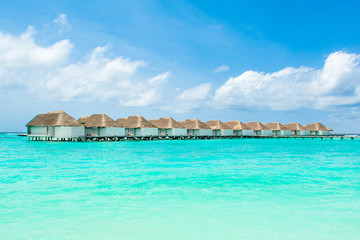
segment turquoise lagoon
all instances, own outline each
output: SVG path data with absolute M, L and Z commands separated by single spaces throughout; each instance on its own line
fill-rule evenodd
M 87 143 L 59 142 L 32 142 L 23 137 L 7 134 L 0 134 L 0 239 L 124 239 L 135 240 L 204 239 L 208 240 L 247 239 L 360 239 L 360 141 L 281 139 L 192 140 L 132 142 L 91 142 Z

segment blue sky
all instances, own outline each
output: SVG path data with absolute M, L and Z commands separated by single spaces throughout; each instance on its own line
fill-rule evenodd
M 55 110 L 64 110 L 76 118 L 94 113 L 105 113 L 114 118 L 140 114 L 149 119 L 170 116 L 180 120 L 188 118 L 210 119 L 273 122 L 299 122 L 303 124 L 320 121 L 331 127 L 337 132 L 360 132 L 360 67 L 359 16 L 360 3 L 356 1 L 245 1 L 52 1 L 5 1 L 0 2 L 0 111 L 5 114 L 0 118 L 0 131 L 23 131 L 25 125 L 35 114 Z

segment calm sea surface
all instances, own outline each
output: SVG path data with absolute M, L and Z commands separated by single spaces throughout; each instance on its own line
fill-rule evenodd
M 186 240 L 275 239 L 360 239 L 360 141 L 340 140 L 294 140 L 262 139 L 168 141 L 82 143 L 30 142 L 25 138 L 7 134 L 0 134 L 0 239 L 118 239 L 141 240 L 154 239 L 159 240 L 182 239 Z

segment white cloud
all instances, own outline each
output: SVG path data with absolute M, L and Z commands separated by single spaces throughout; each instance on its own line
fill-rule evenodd
M 360 55 L 339 51 L 329 55 L 322 69 L 316 69 L 308 67 L 302 67 L 296 68 L 288 67 L 280 71 L 272 73 L 264 73 L 252 71 L 247 71 L 237 77 L 232 77 L 216 90 L 213 99 L 213 104 L 222 107 L 227 107 L 252 108 L 263 109 L 268 108 L 274 110 L 291 110 L 301 108 L 306 108 L 325 109 L 331 107 L 349 105 L 360 103 Z
M 216 73 L 222 72 L 229 71 L 229 66 L 225 65 L 222 65 L 220 66 L 213 71 Z
M 64 40 L 47 47 L 43 47 L 36 44 L 33 39 L 34 33 L 33 29 L 29 28 L 25 33 L 18 37 L 9 35 L 0 34 L 0 85 L 6 86 L 15 85 L 19 88 L 25 88 L 38 96 L 48 99 L 57 99 L 65 101 L 77 100 L 90 101 L 105 101 L 110 98 L 118 100 L 121 105 L 126 106 L 148 106 L 153 104 L 161 99 L 161 88 L 166 82 L 170 74 L 169 71 L 147 79 L 137 79 L 136 74 L 140 67 L 145 67 L 144 61 L 135 61 L 122 57 L 110 58 L 106 56 L 109 46 L 95 48 L 89 58 L 85 62 L 69 63 L 67 60 L 73 46 L 68 40 Z
M 67 15 L 63 14 L 59 14 L 59 15 L 56 19 L 55 18 L 53 22 L 60 25 L 68 25 Z
M 137 61 L 122 57 L 108 57 L 109 46 L 95 48 L 87 59 L 77 62 L 69 60 L 74 46 L 67 39 L 56 42 L 48 46 L 41 46 L 34 41 L 35 31 L 31 26 L 24 33 L 19 36 L 0 33 L 0 88 L 5 89 L 25 89 L 37 96 L 49 100 L 54 99 L 62 101 L 105 101 L 109 99 L 117 100 L 121 106 L 136 106 L 165 105 L 167 110 L 180 113 L 195 111 L 205 106 L 214 107 L 224 107 L 252 109 L 292 110 L 302 108 L 325 109 L 340 106 L 349 106 L 360 105 L 360 55 L 347 53 L 341 51 L 330 54 L 327 58 L 322 68 L 301 67 L 297 68 L 287 67 L 277 72 L 267 73 L 252 71 L 247 71 L 240 75 L 229 79 L 214 92 L 209 82 L 192 87 L 181 92 L 178 86 L 172 86 L 177 96 L 171 98 L 165 103 L 163 97 L 167 82 L 170 77 L 170 72 L 156 73 L 148 77 L 139 77 L 142 70 L 147 65 L 142 61 Z
M 53 23 L 55 23 L 60 29 L 59 28 L 59 33 L 61 33 L 65 31 L 70 29 L 70 25 L 68 21 L 67 15 L 65 14 L 59 14 L 59 15 L 55 20 L 54 18 Z
M 68 58 L 70 52 L 73 46 L 67 39 L 58 42 L 50 46 L 44 47 L 37 45 L 34 41 L 33 37 L 35 33 L 33 27 L 29 26 L 27 30 L 22 34 L 20 36 L 16 36 L 0 33 L 0 68 L 14 68 L 31 67 L 29 66 L 38 67 L 47 67 L 51 66 L 58 65 L 65 62 Z
M 148 83 L 155 85 L 161 84 L 167 82 L 167 81 L 170 76 L 170 72 L 169 71 L 164 73 L 163 73 L 156 76 L 148 80 Z
M 206 83 L 202 84 L 192 88 L 190 88 L 182 92 L 177 98 L 177 99 L 187 101 L 195 101 L 204 100 L 208 98 L 211 88 L 211 84 L 209 83 Z
M 211 84 L 209 83 L 205 83 L 199 85 L 192 88 L 187 89 L 177 96 L 171 105 L 172 106 L 167 109 L 176 113 L 180 113 L 191 112 L 202 107 L 206 104 L 206 101 L 210 98 L 211 88 Z

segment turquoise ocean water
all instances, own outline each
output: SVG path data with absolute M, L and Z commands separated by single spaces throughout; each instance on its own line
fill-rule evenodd
M 341 140 L 300 140 L 258 139 L 169 141 L 80 143 L 31 142 L 22 137 L 0 133 L 0 239 L 121 239 L 138 240 L 155 239 L 159 240 L 184 239 L 228 240 L 233 239 L 360 239 L 360 141 Z

